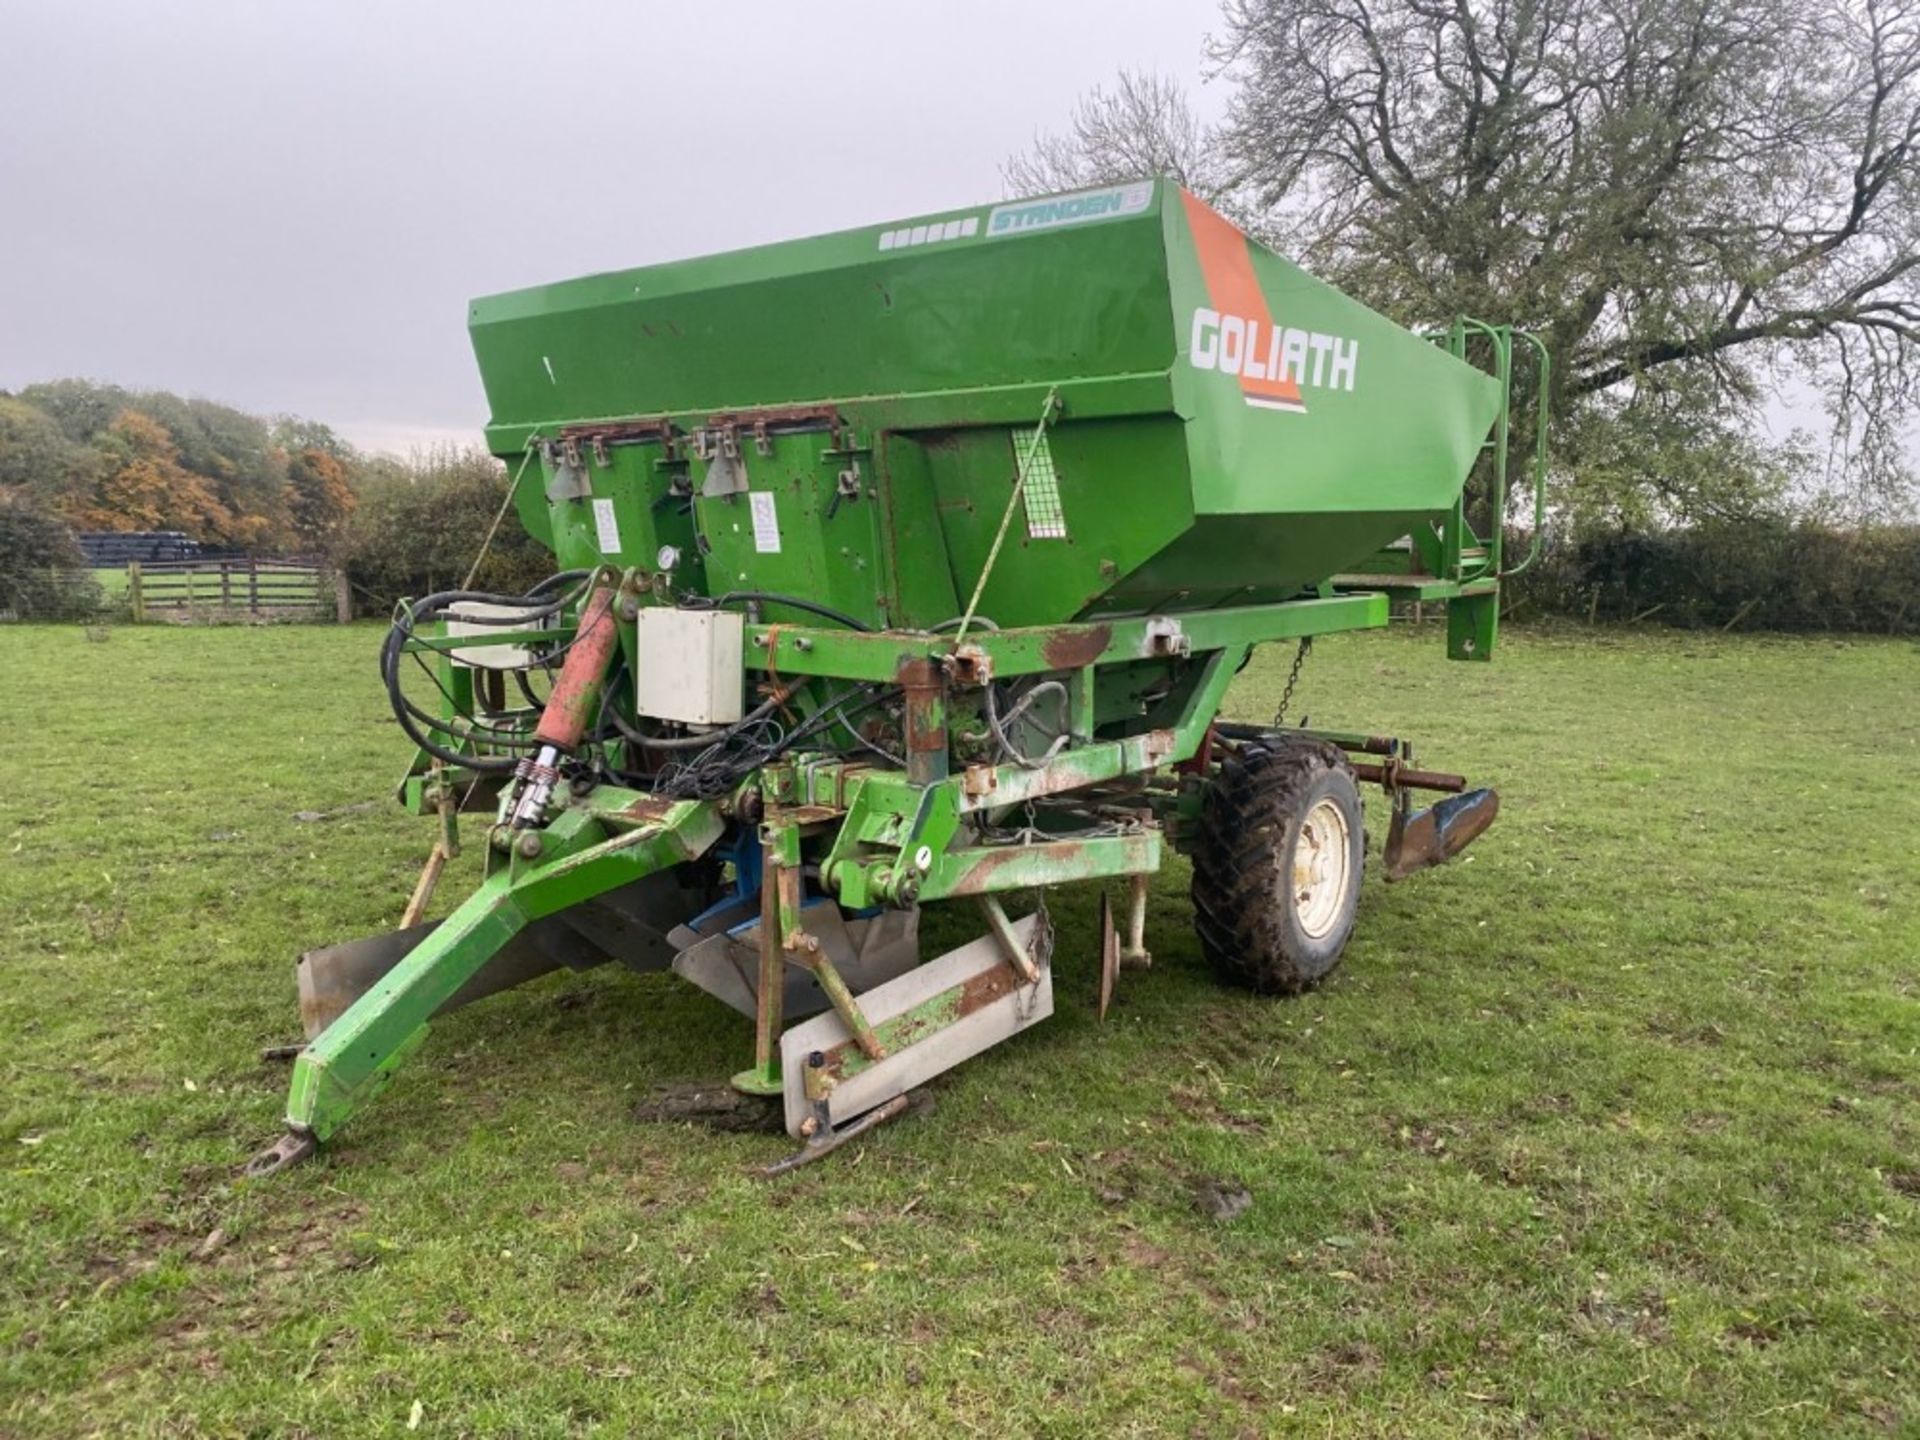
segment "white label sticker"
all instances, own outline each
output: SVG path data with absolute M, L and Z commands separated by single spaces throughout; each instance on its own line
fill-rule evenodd
M 599 549 L 604 554 L 611 555 L 616 554 L 622 549 L 618 523 L 613 500 L 606 498 L 593 498 L 592 505 Z
M 776 554 L 781 552 L 781 541 L 774 496 L 771 492 L 758 491 L 749 493 L 756 553 Z

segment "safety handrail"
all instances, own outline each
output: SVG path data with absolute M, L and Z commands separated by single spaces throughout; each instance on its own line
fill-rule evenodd
M 1551 355 L 1544 342 L 1531 332 L 1519 331 L 1514 334 L 1534 349 L 1538 358 L 1535 404 L 1534 453 L 1532 459 L 1534 499 L 1532 527 L 1527 555 L 1513 568 L 1498 573 L 1501 579 L 1522 573 L 1540 557 L 1544 543 L 1545 500 L 1548 465 L 1548 426 L 1552 368 Z
M 1493 450 L 1492 532 L 1485 540 L 1485 557 L 1470 573 L 1463 562 L 1465 536 L 1473 534 L 1466 522 L 1464 492 L 1454 503 L 1453 512 L 1441 526 L 1445 577 L 1460 584 L 1490 576 L 1501 579 L 1520 574 L 1537 561 L 1543 549 L 1548 465 L 1548 425 L 1552 372 L 1550 351 L 1536 334 L 1459 315 L 1445 331 L 1428 332 L 1428 338 L 1445 345 L 1453 356 L 1467 362 L 1468 337 L 1475 334 L 1486 338 L 1493 350 L 1493 377 L 1500 383 L 1501 403 L 1489 447 Z M 1532 348 L 1538 362 L 1534 412 L 1533 452 L 1529 461 L 1533 492 L 1533 519 L 1527 554 L 1512 568 L 1503 568 L 1504 555 L 1513 369 L 1513 344 L 1517 340 Z

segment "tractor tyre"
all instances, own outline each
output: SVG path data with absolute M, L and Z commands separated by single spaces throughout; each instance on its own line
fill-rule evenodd
M 1336 967 L 1354 926 L 1366 848 L 1363 812 L 1353 773 L 1343 752 L 1329 743 L 1295 737 L 1272 737 L 1250 742 L 1224 759 L 1204 793 L 1193 862 L 1191 889 L 1197 934 L 1206 955 L 1220 979 L 1261 993 L 1291 995 L 1313 988 Z

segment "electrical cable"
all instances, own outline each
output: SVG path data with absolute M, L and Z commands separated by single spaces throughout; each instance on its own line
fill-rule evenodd
M 1021 718 L 1036 700 L 1046 693 L 1057 692 L 1064 708 L 1069 702 L 1068 691 L 1060 681 L 1041 681 L 1023 694 L 1009 713 L 1003 718 L 999 712 L 995 685 L 989 682 L 984 688 L 986 718 L 994 739 L 1006 757 L 1025 769 L 1040 769 L 1070 742 L 1070 734 L 1064 731 L 1056 735 L 1047 750 L 1038 757 L 1028 756 L 1015 747 L 1006 732 L 1006 726 Z
M 650 736 L 633 728 L 615 708 L 609 716 L 622 736 L 633 743 L 649 749 L 672 750 L 695 750 L 724 741 L 745 728 L 769 716 L 780 704 L 779 698 L 770 698 L 738 720 L 719 730 L 674 737 Z

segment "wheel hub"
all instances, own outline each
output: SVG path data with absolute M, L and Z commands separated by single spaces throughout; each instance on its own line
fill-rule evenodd
M 1322 798 L 1311 807 L 1301 825 L 1293 857 L 1292 898 L 1299 927 L 1310 939 L 1322 939 L 1334 928 L 1344 908 L 1352 878 L 1351 835 L 1345 813 L 1331 798 Z

